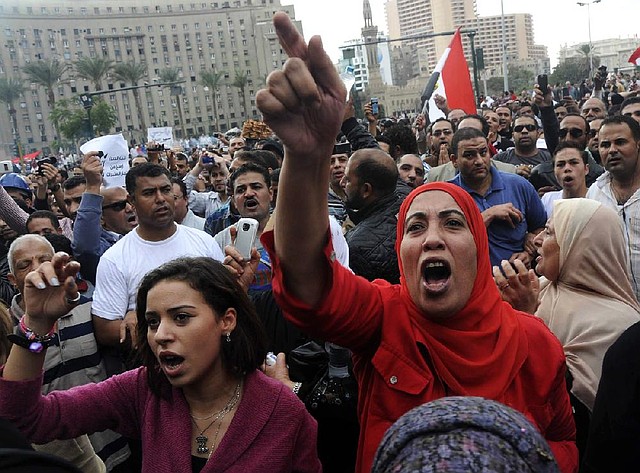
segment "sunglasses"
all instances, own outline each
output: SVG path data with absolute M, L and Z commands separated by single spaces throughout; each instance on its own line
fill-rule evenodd
M 121 200 L 107 205 L 102 206 L 103 211 L 104 210 L 109 209 L 115 210 L 113 211 L 119 212 L 125 209 L 129 201 L 125 200 Z
M 584 135 L 584 131 L 580 129 L 576 128 L 567 128 L 563 129 L 559 129 L 559 137 L 561 138 L 565 138 L 569 133 L 572 138 L 579 138 L 583 136 Z
M 449 129 L 444 129 L 446 130 L 437 130 L 432 133 L 434 137 L 435 136 L 438 137 L 444 134 L 445 135 L 447 136 L 452 134 L 453 132 L 453 131 Z
M 527 131 L 532 132 L 537 130 L 537 126 L 533 124 L 528 124 L 524 125 L 518 125 L 514 127 L 514 132 L 520 133 L 521 132 L 526 129 Z

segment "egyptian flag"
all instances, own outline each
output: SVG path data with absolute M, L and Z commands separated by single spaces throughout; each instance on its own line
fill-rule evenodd
M 429 101 L 429 117 L 432 122 L 445 115 L 437 108 L 433 96 L 437 94 L 447 98 L 449 110 L 460 108 L 470 115 L 476 113 L 476 104 L 468 67 L 464 54 L 459 27 L 455 33 L 448 48 L 444 52 L 437 64 L 428 82 L 422 97 L 423 102 Z
M 634 52 L 630 57 L 628 61 L 628 62 L 637 65 L 635 66 L 640 66 L 640 46 L 639 48 L 634 51 Z

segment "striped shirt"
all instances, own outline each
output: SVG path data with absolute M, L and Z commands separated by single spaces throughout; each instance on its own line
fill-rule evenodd
M 43 395 L 55 390 L 66 390 L 76 386 L 92 383 L 97 383 L 106 379 L 106 373 L 94 334 L 91 312 L 91 301 L 82 295 L 80 302 L 70 313 L 58 319 L 54 344 L 47 349 L 44 367 L 44 379 L 42 389 Z M 89 439 L 99 457 L 104 461 L 108 471 L 128 458 L 131 453 L 126 440 L 118 434 L 110 430 L 106 430 L 89 435 Z M 12 300 L 10 311 L 16 325 L 24 313 L 19 304 L 21 295 L 17 295 Z M 69 448 L 73 448 L 73 440 L 69 443 Z

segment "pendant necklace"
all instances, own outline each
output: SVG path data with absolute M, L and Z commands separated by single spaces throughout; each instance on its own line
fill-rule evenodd
M 193 423 L 197 430 L 201 428 L 196 424 L 196 420 L 206 420 L 213 417 L 213 420 L 203 429 L 200 432 L 195 439 L 197 446 L 197 453 L 202 454 L 209 453 L 210 456 L 215 446 L 222 422 L 225 416 L 235 407 L 239 400 L 240 396 L 241 381 L 239 381 L 231 397 L 223 409 L 206 417 L 198 418 L 190 414 Z M 219 420 L 213 444 L 212 443 L 211 450 L 207 445 L 209 439 L 204 433 L 211 428 L 214 423 L 218 422 Z

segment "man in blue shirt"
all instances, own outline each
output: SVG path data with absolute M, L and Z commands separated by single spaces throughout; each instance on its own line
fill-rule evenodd
M 456 132 L 453 139 L 451 160 L 458 170 L 456 177 L 449 181 L 465 189 L 472 197 L 478 206 L 487 229 L 489 240 L 490 257 L 492 265 L 500 265 L 500 261 L 520 259 L 529 268 L 535 252 L 532 241 L 534 236 L 541 231 L 546 222 L 546 213 L 539 197 L 533 186 L 525 179 L 515 174 L 499 172 L 492 165 L 487 140 L 480 130 L 464 127 Z

